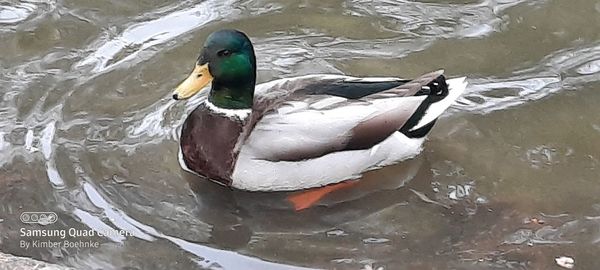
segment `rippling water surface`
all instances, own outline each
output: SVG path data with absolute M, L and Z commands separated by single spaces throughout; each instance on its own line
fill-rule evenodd
M 557 256 L 572 256 L 578 269 L 600 269 L 600 76 L 600 3 L 594 0 L 520 0 L 368 1 L 364 0 L 242 1 L 228 0 L 178 1 L 0 0 L 0 251 L 85 269 L 297 269 L 304 268 L 357 269 L 370 264 L 388 269 L 551 269 Z M 436 126 L 419 158 L 366 175 L 359 185 L 327 195 L 314 207 L 297 213 L 283 195 L 232 191 L 183 173 L 177 161 L 177 129 L 203 96 L 184 103 L 170 101 L 171 89 L 190 72 L 205 36 L 220 28 L 238 28 L 248 33 L 256 46 L 260 81 L 309 73 L 343 73 L 359 76 L 378 75 L 410 77 L 443 67 L 449 76 L 468 76 L 470 85 L 467 92 Z M 126 230 L 134 235 L 123 237 L 96 237 L 99 248 L 21 248 L 20 228 Z M 60 220 L 45 227 L 21 224 L 18 216 L 24 211 L 55 211 Z

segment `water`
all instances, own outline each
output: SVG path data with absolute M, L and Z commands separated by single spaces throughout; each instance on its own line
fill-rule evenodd
M 573 256 L 577 269 L 599 269 L 600 221 L 600 91 L 600 4 L 593 0 L 566 1 L 548 0 L 342 1 L 338 0 L 268 1 L 90 1 L 84 0 L 38 1 L 0 1 L 0 175 L 0 251 L 86 269 L 296 269 L 300 268 L 359 269 L 367 265 L 389 269 L 548 269 L 558 256 Z M 464 97 L 439 121 L 425 145 L 425 151 L 415 160 L 368 174 L 358 185 L 326 196 L 314 207 L 297 213 L 282 194 L 263 194 L 232 191 L 184 174 L 177 161 L 177 129 L 202 96 L 187 102 L 171 102 L 172 88 L 187 75 L 207 34 L 220 28 L 238 28 L 250 34 L 257 50 L 259 81 L 318 72 L 410 77 L 443 67 L 450 76 L 468 76 L 470 85 Z M 74 239 L 99 242 L 98 248 L 21 248 L 19 242 L 36 240 L 20 235 L 20 229 L 128 230 L 131 236 L 81 237 Z M 56 211 L 59 221 L 44 227 L 20 223 L 19 216 L 24 211 Z

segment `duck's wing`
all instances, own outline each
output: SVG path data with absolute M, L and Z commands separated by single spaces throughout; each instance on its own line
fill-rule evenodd
M 378 144 L 398 130 L 405 129 L 409 132 L 420 123 L 420 119 L 425 116 L 431 104 L 441 100 L 448 95 L 448 88 L 441 72 L 427 74 L 410 81 L 393 78 L 360 78 L 332 75 L 321 76 L 316 75 L 271 82 L 257 87 L 257 93 L 250 125 L 244 144 L 245 150 L 258 159 L 274 161 L 292 161 L 310 159 L 337 151 L 368 149 Z
M 261 115 L 286 102 L 301 100 L 306 98 L 318 101 L 325 97 L 338 97 L 353 100 L 364 98 L 381 98 L 381 95 L 374 95 L 379 93 L 388 96 L 409 96 L 426 94 L 429 92 L 427 84 L 443 74 L 443 71 L 437 71 L 423 75 L 416 79 L 412 80 L 393 77 L 355 77 L 342 75 L 320 74 L 308 75 L 281 79 L 268 82 L 257 85 L 255 91 L 255 99 L 253 109 L 256 113 L 255 116 L 261 117 Z

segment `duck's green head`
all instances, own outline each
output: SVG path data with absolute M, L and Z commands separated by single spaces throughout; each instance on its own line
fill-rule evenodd
M 209 101 L 219 107 L 229 109 L 244 109 L 252 107 L 255 83 L 256 79 L 256 63 L 254 51 L 252 44 L 248 37 L 242 32 L 235 30 L 219 30 L 209 35 L 196 62 L 196 66 L 191 75 L 176 88 L 173 98 L 177 100 L 186 99 L 199 92 L 207 85 L 212 82 L 212 85 L 209 96 Z

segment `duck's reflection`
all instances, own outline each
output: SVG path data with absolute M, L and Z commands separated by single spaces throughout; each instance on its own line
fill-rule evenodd
M 361 179 L 330 186 L 293 192 L 246 192 L 227 188 L 190 174 L 186 174 L 186 179 L 197 197 L 200 214 L 204 219 L 212 217 L 221 220 L 228 216 L 238 221 L 242 219 L 259 219 L 266 223 L 272 224 L 283 223 L 287 227 L 300 226 L 304 223 L 316 224 L 325 215 L 329 216 L 328 221 L 333 216 L 344 217 L 347 212 L 356 219 L 356 215 L 365 215 L 402 202 L 406 202 L 409 196 L 413 194 L 409 189 L 430 190 L 432 175 L 430 165 L 424 157 L 420 156 L 395 165 L 366 173 Z M 293 223 L 288 223 L 292 220 L 298 220 Z

